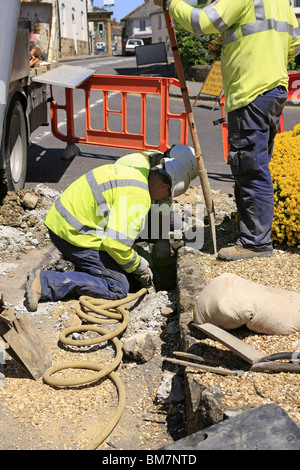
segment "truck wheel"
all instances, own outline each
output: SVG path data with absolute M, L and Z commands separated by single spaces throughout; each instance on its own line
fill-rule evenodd
M 23 108 L 21 102 L 16 98 L 11 104 L 6 121 L 6 127 L 4 147 L 5 173 L 5 179 L 7 190 L 11 190 L 22 189 L 25 184 L 27 168 L 27 135 L 25 118 Z

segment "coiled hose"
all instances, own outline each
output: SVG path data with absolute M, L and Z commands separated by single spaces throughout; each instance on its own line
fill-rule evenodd
M 121 417 L 124 409 L 126 400 L 125 389 L 121 379 L 115 371 L 121 362 L 123 355 L 122 346 L 120 341 L 117 336 L 126 329 L 129 322 L 129 312 L 124 305 L 139 298 L 147 293 L 147 289 L 144 288 L 133 294 L 129 294 L 126 298 L 114 301 L 83 296 L 79 297 L 79 302 L 76 307 L 76 312 L 78 316 L 89 324 L 67 328 L 60 333 L 59 339 L 63 345 L 79 346 L 89 346 L 102 343 L 111 340 L 115 346 L 116 352 L 114 360 L 106 366 L 88 361 L 67 362 L 62 364 L 58 364 L 51 367 L 46 371 L 43 377 L 44 381 L 49 385 L 55 387 L 71 387 L 93 383 L 107 376 L 115 384 L 118 394 L 118 405 L 115 414 L 104 430 L 99 433 L 88 445 L 85 450 L 95 450 L 106 438 L 112 431 L 117 424 Z M 97 372 L 76 379 L 58 379 L 52 376 L 59 371 L 71 368 L 74 369 L 89 369 Z M 91 331 L 96 332 L 100 335 L 95 338 L 83 340 L 76 340 L 68 337 L 73 333 Z M 114 323 L 121 322 L 117 328 L 110 332 L 102 327 L 91 324 Z M 94 314 L 102 316 L 97 318 Z

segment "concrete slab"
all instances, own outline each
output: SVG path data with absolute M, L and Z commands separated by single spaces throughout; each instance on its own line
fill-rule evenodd
M 252 409 L 232 418 L 188 436 L 161 449 L 165 451 L 174 450 L 194 451 L 205 450 L 300 450 L 300 430 L 279 405 L 272 403 Z

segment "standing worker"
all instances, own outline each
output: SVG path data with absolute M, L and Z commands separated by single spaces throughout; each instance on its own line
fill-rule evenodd
M 133 247 L 135 241 L 143 227 L 152 200 L 159 201 L 182 194 L 189 188 L 190 176 L 183 164 L 174 158 L 152 169 L 136 168 L 125 165 L 110 164 L 101 166 L 80 177 L 67 188 L 50 208 L 45 221 L 52 242 L 62 254 L 65 259 L 74 263 L 76 271 L 60 272 L 49 270 L 32 270 L 28 277 L 25 294 L 25 305 L 29 311 L 36 311 L 40 300 L 56 301 L 70 294 L 93 296 L 113 300 L 124 298 L 128 294 L 129 288 L 128 274 L 132 274 L 145 287 L 150 287 L 153 282 L 153 275 L 147 261 L 137 253 Z
M 170 15 L 187 30 L 196 35 L 222 33 L 223 45 L 221 60 L 224 92 L 228 121 L 228 137 L 230 149 L 228 159 L 235 182 L 235 195 L 239 218 L 239 236 L 235 245 L 221 249 L 218 253 L 219 258 L 225 260 L 235 260 L 256 257 L 269 257 L 273 255 L 271 233 L 274 211 L 274 191 L 268 164 L 272 156 L 274 141 L 280 123 L 280 119 L 287 96 L 288 82 L 287 64 L 300 52 L 300 29 L 290 1 L 286 0 L 217 0 L 203 8 L 193 8 L 181 0 L 154 0 L 155 4 L 169 10 Z

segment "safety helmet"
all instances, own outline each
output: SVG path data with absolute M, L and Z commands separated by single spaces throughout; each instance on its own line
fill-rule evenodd
M 191 180 L 195 179 L 198 175 L 198 166 L 197 161 L 195 157 L 195 152 L 193 148 L 189 146 L 179 144 L 171 147 L 164 155 L 168 158 L 175 158 L 185 165 L 189 172 L 191 176 Z
M 191 177 L 189 173 L 183 163 L 178 160 L 174 158 L 165 158 L 161 160 L 161 164 L 157 165 L 157 167 L 161 173 L 167 176 L 170 182 L 171 186 L 171 197 L 173 198 L 178 196 L 186 192 L 189 187 L 191 181 Z

